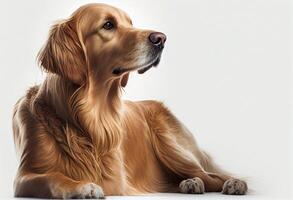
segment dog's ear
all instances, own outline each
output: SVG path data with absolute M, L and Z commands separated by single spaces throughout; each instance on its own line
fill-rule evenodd
M 47 71 L 57 74 L 74 82 L 80 85 L 85 77 L 87 67 L 86 64 L 86 55 L 82 44 L 79 38 L 76 28 L 70 20 L 66 21 L 60 22 L 54 25 L 51 30 L 46 44 L 41 50 L 38 55 L 38 61 L 41 66 Z

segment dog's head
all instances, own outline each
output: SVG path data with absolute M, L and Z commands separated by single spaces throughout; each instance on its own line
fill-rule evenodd
M 158 65 L 163 48 L 167 37 L 162 33 L 134 28 L 131 20 L 126 13 L 116 8 L 103 4 L 89 4 L 78 9 L 69 19 L 58 23 L 52 27 L 48 40 L 46 44 L 39 54 L 39 61 L 42 67 L 48 71 L 59 75 L 78 84 L 82 84 L 90 79 L 101 83 L 113 80 L 120 80 L 122 86 L 126 85 L 128 77 L 129 71 L 138 71 L 138 73 L 143 73 L 152 67 Z

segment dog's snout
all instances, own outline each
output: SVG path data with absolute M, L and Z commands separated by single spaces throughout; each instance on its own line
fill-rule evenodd
M 149 36 L 149 41 L 154 45 L 160 47 L 164 47 L 164 44 L 166 40 L 166 35 L 160 32 L 152 32 Z

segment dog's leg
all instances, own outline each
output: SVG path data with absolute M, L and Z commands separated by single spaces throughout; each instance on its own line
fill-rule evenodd
M 210 158 L 199 149 L 192 135 L 174 116 L 170 111 L 161 105 L 155 104 L 157 108 L 150 112 L 149 123 L 151 129 L 151 133 L 150 135 L 153 147 L 156 155 L 166 168 L 176 174 L 182 182 L 179 185 L 180 191 L 186 193 L 203 193 L 204 191 L 209 192 L 222 192 L 225 194 L 245 194 L 247 190 L 247 186 L 245 182 L 237 179 L 234 179 L 222 172 L 212 162 Z M 210 173 L 206 170 L 210 170 L 214 173 Z M 155 110 L 159 111 L 161 112 L 155 112 Z
M 180 186 L 180 191 L 187 193 L 204 193 L 204 191 L 211 192 L 220 192 L 225 181 L 229 179 L 227 177 L 215 174 L 210 174 L 204 171 L 197 160 L 193 154 L 187 151 L 178 144 L 175 139 L 168 134 L 157 134 L 153 134 L 152 140 L 153 144 L 156 154 L 159 159 L 164 165 L 166 167 L 174 173 L 178 175 L 182 180 L 190 178 L 192 179 L 181 183 Z
M 155 138 L 153 138 L 154 146 L 157 156 L 164 165 L 166 167 L 173 172 L 179 176 L 183 181 L 179 185 L 180 192 L 185 193 L 196 193 L 200 194 L 206 192 L 221 192 L 221 190 L 223 194 L 234 194 L 238 195 L 245 194 L 247 190 L 247 186 L 245 182 L 237 179 L 232 178 L 226 175 L 206 172 L 201 166 L 195 156 L 180 146 L 173 138 L 163 134 L 156 134 Z
M 104 198 L 103 191 L 101 187 L 93 183 L 89 182 L 76 181 L 60 173 L 36 174 L 30 173 L 26 173 L 17 177 L 14 183 L 15 197 L 26 197 L 49 198 L 61 198 L 65 199 L 70 198 Z

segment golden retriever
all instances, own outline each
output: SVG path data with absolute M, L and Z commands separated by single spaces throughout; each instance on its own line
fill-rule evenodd
M 192 135 L 162 103 L 155 101 L 144 101 L 134 102 L 121 100 L 121 89 L 126 86 L 130 71 L 137 71 L 143 73 L 159 63 L 166 37 L 163 33 L 133 28 L 131 19 L 126 13 L 116 8 L 103 4 L 88 4 L 75 11 L 70 18 L 57 23 L 52 28 L 47 42 L 38 55 L 39 63 L 47 73 L 45 81 L 40 85 L 30 88 L 24 97 L 19 100 L 15 106 L 13 118 L 14 139 L 20 162 L 19 168 L 14 184 L 15 197 L 64 198 L 102 198 L 106 195 L 132 195 L 156 192 L 177 192 L 199 194 L 206 192 L 221 192 L 225 194 L 246 194 L 247 186 L 245 182 L 227 175 L 214 164 L 208 155 L 198 147 Z

